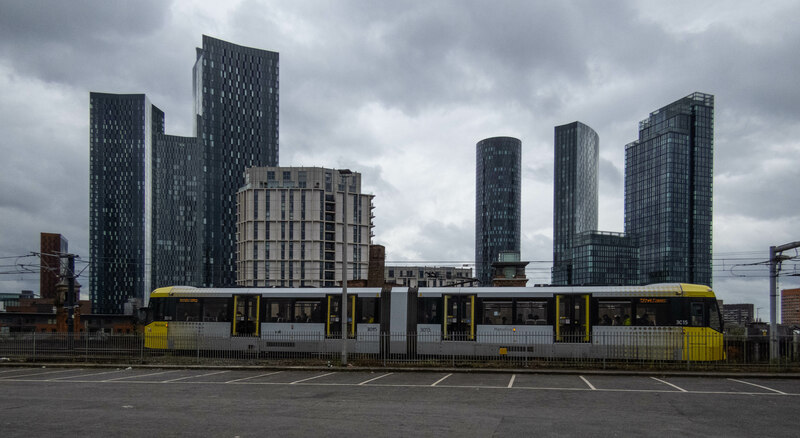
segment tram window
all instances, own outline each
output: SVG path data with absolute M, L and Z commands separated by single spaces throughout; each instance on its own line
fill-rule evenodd
M 291 299 L 268 299 L 266 306 L 266 317 L 269 322 L 290 322 L 290 318 L 293 314 L 291 311 Z
M 229 299 L 227 298 L 205 298 L 203 301 L 203 321 L 230 322 Z
M 153 309 L 153 319 L 156 321 L 169 321 L 174 319 L 175 310 L 175 298 L 156 298 L 151 300 L 151 306 Z
M 665 298 L 640 298 L 637 303 L 636 310 L 636 318 L 635 325 L 642 326 L 657 326 L 673 325 L 677 322 L 671 316 L 671 304 L 669 299 Z
M 380 315 L 379 298 L 359 298 L 360 304 L 358 323 L 380 323 Z
M 176 321 L 200 321 L 200 304 L 198 298 L 179 298 L 176 304 Z
M 513 318 L 512 300 L 506 300 L 500 301 L 498 300 L 483 300 L 483 317 L 480 321 L 484 324 L 495 325 L 509 325 L 514 323 Z
M 516 305 L 516 317 L 515 324 L 536 325 L 547 325 L 547 301 L 517 300 Z
M 303 301 L 299 300 L 295 302 L 294 309 L 294 322 L 301 323 L 319 323 L 323 322 L 320 307 L 320 301 Z
M 425 298 L 420 298 L 418 302 L 418 324 L 442 324 L 441 298 L 437 297 Z
M 617 326 L 632 325 L 633 321 L 631 316 L 632 310 L 631 311 L 632 306 L 630 300 L 598 300 L 598 319 L 596 323 L 598 325 L 610 325 Z
M 713 329 L 719 331 L 723 331 L 723 327 L 721 321 L 718 308 L 718 304 L 716 299 L 711 298 L 709 305 L 709 326 Z
M 704 321 L 704 303 L 700 302 L 691 302 L 690 321 L 690 326 L 700 327 L 701 326 L 705 326 Z

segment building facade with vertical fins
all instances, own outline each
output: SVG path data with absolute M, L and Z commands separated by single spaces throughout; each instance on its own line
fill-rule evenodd
M 203 244 L 204 286 L 230 286 L 236 284 L 236 223 L 233 219 L 236 213 L 237 190 L 244 185 L 244 170 L 250 167 L 277 166 L 279 161 L 278 151 L 279 55 L 275 52 L 241 46 L 203 35 L 202 48 L 197 48 L 197 56 L 193 71 L 196 127 L 195 133 L 203 147 L 205 223 Z
M 278 164 L 278 53 L 239 46 L 203 35 L 203 48 L 198 48 L 193 74 L 195 137 L 165 135 L 165 115 L 142 94 L 90 93 L 90 295 L 95 311 L 102 313 L 121 313 L 127 300 L 134 298 L 146 305 L 151 290 L 167 285 L 214 286 L 236 285 L 236 192 L 244 183 L 244 168 Z
M 598 183 L 599 161 L 599 137 L 593 129 L 582 123 L 578 121 L 555 127 L 554 142 L 554 220 L 552 285 L 565 285 L 580 284 L 575 282 L 576 273 L 573 252 L 574 239 L 577 234 L 598 229 Z
M 152 249 L 152 199 L 146 195 L 152 187 L 152 157 L 154 136 L 164 132 L 164 113 L 152 104 L 144 94 L 113 94 L 92 92 L 90 96 L 90 242 L 90 297 L 95 313 L 122 313 L 124 303 L 131 298 L 146 299 L 146 291 L 151 283 L 150 259 L 149 254 Z
M 639 124 L 639 138 L 625 147 L 625 232 L 637 240 L 639 251 L 639 282 L 643 284 L 662 282 L 683 282 L 707 285 L 712 284 L 712 189 L 714 133 L 714 95 L 696 92 L 653 112 Z
M 519 253 L 521 240 L 520 230 L 521 212 L 521 140 L 510 137 L 494 137 L 482 140 L 476 144 L 476 193 L 475 274 L 482 285 L 489 286 L 492 280 L 492 263 L 497 261 L 501 251 L 511 251 Z
M 372 230 L 372 195 L 361 192 L 361 175 L 355 172 L 345 176 L 335 169 L 308 167 L 255 167 L 246 170 L 244 186 L 237 193 L 237 213 L 231 220 L 237 217 L 237 285 L 249 287 L 332 287 L 341 284 L 343 256 L 347 264 L 348 280 L 366 280 L 368 276 Z M 343 252 L 343 237 L 345 216 L 347 227 L 346 252 Z M 348 199 L 345 212 L 343 201 L 346 190 Z

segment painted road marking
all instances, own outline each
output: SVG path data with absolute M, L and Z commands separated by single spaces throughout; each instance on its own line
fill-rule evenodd
M 144 377 L 174 372 L 178 370 L 166 370 L 168 371 L 164 371 L 146 374 L 138 374 L 109 379 L 104 380 L 101 382 L 110 382 L 139 377 Z
M 236 379 L 224 382 L 224 383 L 228 384 L 229 383 L 234 383 L 256 378 L 277 374 L 282 372 L 284 371 L 277 371 L 275 372 L 268 373 L 237 379 Z
M 160 383 L 168 383 L 175 382 L 192 378 L 197 378 L 202 377 L 219 374 L 230 372 L 230 370 L 225 370 L 221 371 L 213 372 L 199 375 L 192 375 L 163 381 Z
M 450 373 L 440 379 L 434 383 L 429 386 L 433 387 L 436 386 L 443 381 L 449 377 L 452 376 L 452 373 Z
M 512 388 L 514 382 L 516 377 L 516 374 L 513 374 L 510 379 L 509 384 L 508 382 L 507 388 Z
M 290 384 L 295 384 L 311 380 L 334 374 L 336 373 L 330 372 L 332 373 L 328 373 L 300 380 L 289 383 Z
M 42 375 L 72 371 L 76 371 L 73 369 L 67 369 L 63 370 L 59 370 L 44 372 L 39 372 L 31 374 L 20 375 L 16 376 L 4 377 L 1 379 L 8 379 L 8 380 L 20 378 L 25 377 L 32 377 Z M 82 369 L 78 369 L 76 370 L 80 370 Z
M 457 385 L 447 385 L 446 388 L 479 389 L 493 389 L 502 390 L 512 388 L 516 390 L 576 391 L 623 392 L 677 394 L 696 394 L 764 396 L 800 396 L 800 393 L 788 393 L 746 381 L 734 379 L 727 379 L 755 387 L 768 391 L 751 392 L 711 391 L 689 391 L 669 382 L 654 377 L 650 378 L 673 388 L 668 390 L 638 389 L 598 389 L 583 376 L 579 376 L 587 386 L 582 388 L 556 387 L 537 387 L 515 386 L 515 373 L 510 380 L 509 385 L 501 386 Z M 174 370 L 162 371 L 154 373 L 118 377 L 104 380 L 78 380 L 83 377 L 119 372 L 124 370 L 107 371 L 73 376 L 55 377 L 51 379 L 27 379 L 10 376 L 0 379 L 0 388 L 3 382 L 21 382 L 94 383 L 155 384 L 174 382 L 181 384 L 225 384 L 229 382 L 194 381 L 182 380 L 227 372 L 230 370 L 219 371 L 200 375 L 182 377 L 165 381 L 155 381 L 129 380 L 135 377 L 141 377 L 178 371 Z M 246 380 L 277 374 L 284 371 L 275 371 L 228 381 L 233 383 L 240 382 L 244 385 L 290 385 L 308 381 L 335 374 L 334 372 L 319 375 L 291 382 L 250 382 Z M 377 387 L 422 388 L 436 386 L 455 373 L 451 373 L 443 377 L 433 384 L 384 384 L 377 382 L 368 386 Z M 360 383 L 336 383 L 314 382 L 309 385 L 324 386 L 362 386 L 392 374 L 387 373 Z M 34 374 L 28 374 L 19 377 L 35 376 L 83 369 L 63 369 Z M 718 381 L 725 380 L 719 377 Z
M 778 394 L 787 395 L 787 393 L 774 389 L 764 386 L 753 383 L 748 382 L 731 378 L 728 379 L 728 380 L 749 385 L 750 385 L 778 393 Z
M 688 392 L 688 391 L 676 385 L 666 381 L 653 377 L 650 378 L 659 382 L 667 385 L 677 389 L 678 390 L 682 392 Z
M 358 384 L 359 386 L 364 385 L 368 383 L 382 378 L 394 374 L 390 372 L 391 373 L 384 374 L 380 376 L 367 380 Z
M 63 379 L 83 378 L 91 376 L 98 375 L 121 372 L 123 370 L 115 370 L 111 371 L 101 372 L 85 374 L 73 376 L 59 377 L 51 379 L 47 379 L 46 381 L 59 381 Z

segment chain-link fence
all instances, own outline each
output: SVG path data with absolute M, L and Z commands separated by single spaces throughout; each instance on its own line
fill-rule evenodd
M 346 362 L 357 366 L 460 367 L 572 367 L 666 369 L 730 369 L 745 367 L 787 368 L 800 366 L 800 335 L 784 336 L 779 338 L 780 358 L 771 362 L 768 336 L 688 335 L 673 331 L 596 334 L 588 337 L 562 335 L 558 340 L 551 334 L 451 334 L 444 340 L 441 334 L 410 333 L 361 333 L 346 341 Z M 277 365 L 339 366 L 343 358 L 341 337 L 327 337 L 321 333 L 265 333 L 258 337 L 166 336 L 162 338 L 127 335 L 44 333 L 0 333 L 0 362 L 70 362 L 152 364 Z

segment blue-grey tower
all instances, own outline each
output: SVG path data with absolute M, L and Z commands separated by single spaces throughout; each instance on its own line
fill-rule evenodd
M 627 234 L 637 239 L 639 250 L 639 277 L 641 283 L 682 282 L 712 285 L 712 195 L 714 128 L 714 95 L 696 92 L 653 112 L 639 124 L 639 139 L 626 146 L 625 183 L 625 228 Z
M 492 263 L 497 261 L 500 251 L 520 252 L 521 182 L 521 140 L 510 137 L 492 137 L 477 142 L 476 165 L 476 222 L 475 243 L 476 275 L 482 285 L 490 286 L 492 278 Z
M 227 286 L 236 284 L 236 196 L 238 189 L 244 185 L 244 173 L 246 168 L 257 166 L 278 166 L 278 151 L 279 55 L 275 52 L 240 46 L 204 35 L 202 39 L 202 48 L 198 48 L 194 67 L 195 133 L 203 147 L 205 224 L 203 242 L 204 286 Z
M 151 280 L 150 266 L 144 259 L 151 245 L 151 205 L 146 203 L 145 195 L 152 184 L 151 162 L 154 135 L 164 133 L 164 113 L 149 102 L 144 94 L 122 94 L 90 93 L 90 104 L 90 295 L 95 313 L 121 313 L 124 303 L 131 298 L 144 299 Z
M 577 121 L 564 125 L 555 127 L 554 144 L 554 200 L 553 261 L 552 284 L 557 285 L 568 285 L 575 284 L 575 265 L 572 251 L 577 234 L 598 229 L 598 180 L 599 158 L 599 136 L 593 129 L 582 123 Z
M 124 304 L 131 298 L 146 306 L 150 292 L 155 288 L 171 284 L 201 285 L 202 181 L 201 149 L 196 138 L 165 135 L 165 114 L 151 103 L 144 94 L 113 94 L 92 92 L 90 96 L 90 296 L 95 313 L 122 313 Z

